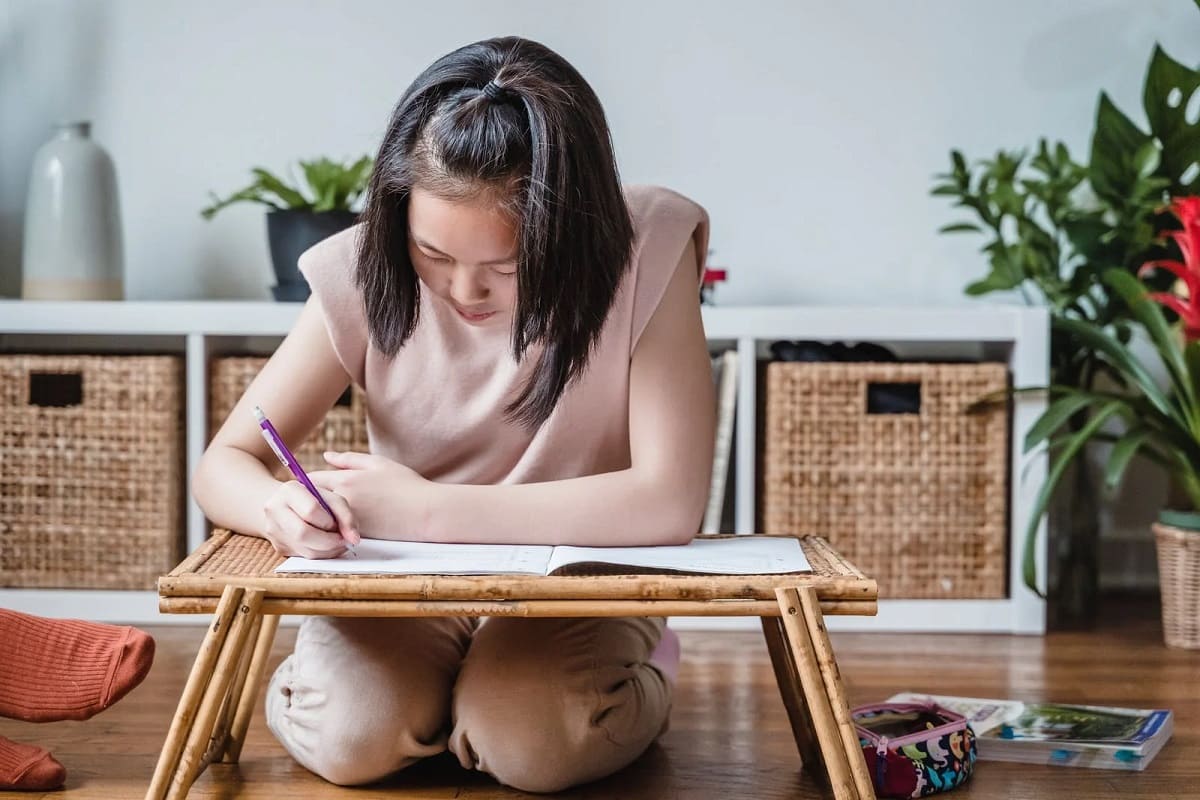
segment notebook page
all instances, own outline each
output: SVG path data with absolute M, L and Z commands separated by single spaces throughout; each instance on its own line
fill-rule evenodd
M 773 574 L 811 571 L 811 567 L 797 539 L 786 537 L 749 536 L 712 540 L 698 539 L 681 546 L 625 547 L 584 547 L 556 546 L 547 566 L 547 575 L 566 565 L 578 563 L 614 564 L 647 569 L 669 570 L 701 574 L 731 574 L 736 575 Z
M 552 548 L 548 546 L 465 544 L 449 544 L 363 539 L 353 550 L 336 559 L 310 559 L 289 557 L 275 572 L 305 572 L 347 574 L 435 574 L 458 575 L 500 574 L 511 573 L 544 575 Z

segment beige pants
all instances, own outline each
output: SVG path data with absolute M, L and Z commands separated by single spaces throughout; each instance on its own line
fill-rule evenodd
M 667 726 L 671 686 L 647 659 L 662 635 L 663 618 L 489 618 L 480 625 L 476 619 L 451 617 L 362 619 L 313 616 L 302 621 L 294 651 L 274 673 L 267 695 L 267 725 L 298 763 L 334 784 L 353 785 L 371 782 L 448 748 L 464 767 L 485 771 L 504 784 L 527 791 L 552 792 L 609 775 L 635 760 Z

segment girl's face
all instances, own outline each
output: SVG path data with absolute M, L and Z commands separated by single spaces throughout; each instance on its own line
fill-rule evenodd
M 518 233 L 516 227 L 497 205 L 481 201 L 446 201 L 418 187 L 412 187 L 408 208 L 408 244 L 410 259 L 419 278 L 434 295 L 449 304 L 465 323 L 475 326 L 509 325 L 516 302 Z

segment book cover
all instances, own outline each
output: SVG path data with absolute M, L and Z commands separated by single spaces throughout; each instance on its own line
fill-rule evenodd
M 736 350 L 728 350 L 712 357 L 714 387 L 717 397 L 717 408 L 710 490 L 701 532 L 706 534 L 719 533 L 721 528 L 726 490 L 726 483 L 729 472 L 736 408 L 738 355 Z
M 1173 727 L 1172 712 L 1164 709 L 1138 709 L 1041 702 L 1025 703 L 1015 701 L 903 693 L 890 698 L 889 702 L 917 702 L 928 699 L 965 715 L 977 734 L 979 759 L 1131 770 L 1143 770 L 1170 737 Z

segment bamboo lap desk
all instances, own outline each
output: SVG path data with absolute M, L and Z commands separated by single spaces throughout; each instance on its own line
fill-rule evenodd
M 188 678 L 153 777 L 146 799 L 183 798 L 209 763 L 238 761 L 281 614 L 381 617 L 460 616 L 594 617 L 599 616 L 760 616 L 773 668 L 803 765 L 835 800 L 870 800 L 874 795 L 850 717 L 841 679 L 823 620 L 823 614 L 875 615 L 877 585 L 817 536 L 800 538 L 813 573 L 751 576 L 674 575 L 481 576 L 277 574 L 272 570 L 283 560 L 266 540 L 220 530 L 158 583 L 162 613 L 212 613 L 213 619 Z

